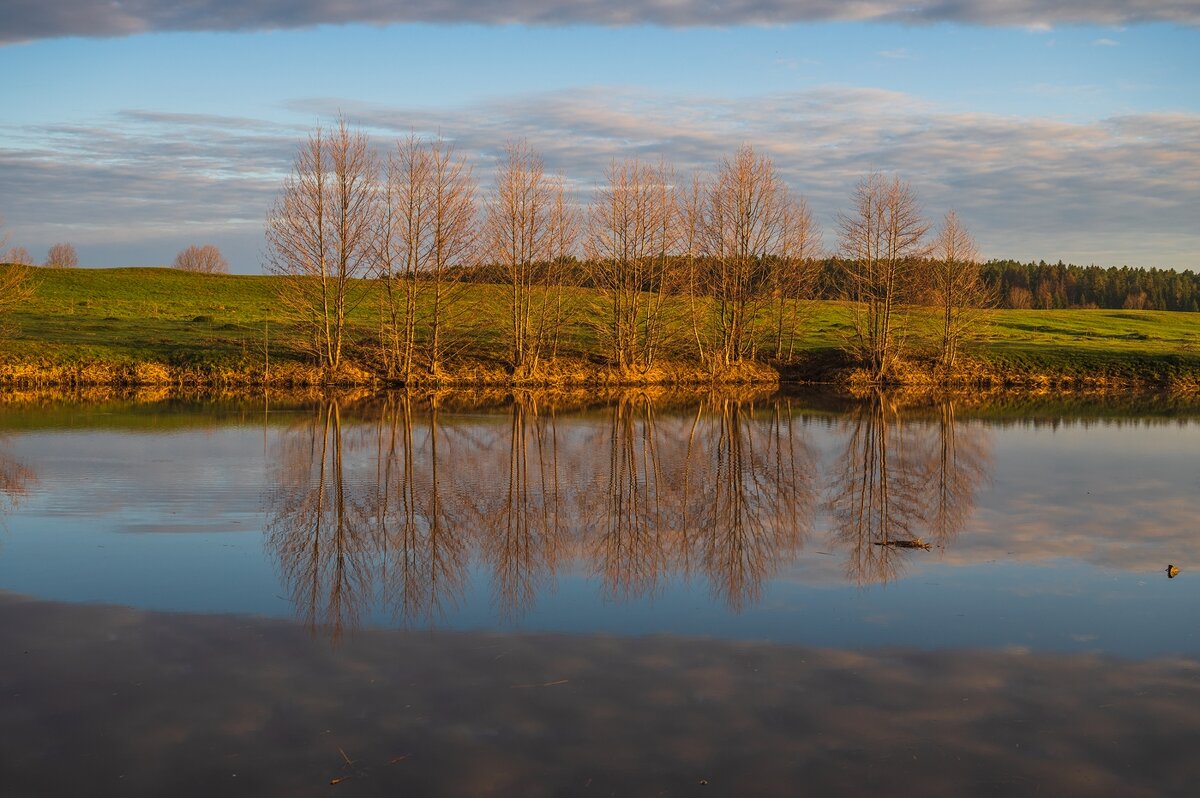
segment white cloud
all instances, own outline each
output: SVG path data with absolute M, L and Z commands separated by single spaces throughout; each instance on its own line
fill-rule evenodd
M 1196 267 L 1200 236 L 1194 224 L 1195 187 L 1200 185 L 1200 113 L 1135 114 L 1082 123 L 951 111 L 898 92 L 830 86 L 745 99 L 667 95 L 602 87 L 520 96 L 450 109 L 356 106 L 336 99 L 315 99 L 293 106 L 299 119 L 331 118 L 339 111 L 383 136 L 440 131 L 468 156 L 485 184 L 506 140 L 525 138 L 584 195 L 613 157 L 667 157 L 679 171 L 708 170 L 743 141 L 766 151 L 827 224 L 844 204 L 855 181 L 873 168 L 897 173 L 913 183 L 931 216 L 955 206 L 989 255 L 1118 264 Z M 251 120 L 130 112 L 86 127 L 0 128 L 0 182 L 20 203 L 0 201 L 15 242 L 35 250 L 70 233 L 74 240 L 141 248 L 149 241 L 163 241 L 162 263 L 202 231 L 234 231 L 247 241 L 261 233 L 262 220 L 305 129 Z M 257 251 L 238 259 L 256 262 Z
M 1099 46 L 1112 47 L 1119 46 L 1119 42 L 1110 38 L 1098 38 L 1091 43 L 1095 46 Z

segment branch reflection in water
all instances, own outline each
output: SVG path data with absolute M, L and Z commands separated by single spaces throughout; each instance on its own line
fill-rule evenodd
M 449 395 L 390 394 L 363 401 L 324 400 L 280 438 L 267 541 L 298 613 L 311 629 L 338 637 L 378 604 L 401 626 L 437 623 L 463 602 L 473 567 L 489 572 L 493 609 L 501 619 L 518 620 L 555 588 L 561 568 L 582 565 L 608 600 L 653 599 L 669 581 L 699 579 L 734 612 L 761 600 L 766 582 L 797 562 L 823 504 L 829 510 L 831 539 L 848 554 L 847 573 L 860 585 L 896 579 L 914 548 L 947 547 L 967 523 L 990 460 L 984 429 L 958 423 L 949 401 L 911 421 L 883 395 L 875 394 L 833 425 L 845 433 L 845 444 L 825 486 L 804 416 L 789 398 L 715 393 L 671 403 L 645 391 L 630 391 L 603 402 L 521 391 L 496 404 L 446 410 Z
M 983 427 L 956 422 L 953 399 L 946 399 L 937 405 L 935 419 L 908 420 L 893 401 L 876 391 L 849 413 L 843 424 L 847 432 L 845 446 L 833 470 L 827 505 L 831 515 L 831 534 L 834 544 L 847 550 L 847 577 L 858 584 L 883 583 L 901 576 L 908 557 L 918 550 L 945 549 L 963 529 L 972 514 L 976 492 L 989 473 L 990 445 Z
M 5 444 L 5 436 L 0 435 L 0 523 L 2 523 L 5 515 L 13 511 L 28 493 L 29 487 L 37 481 L 34 471 L 9 453 Z

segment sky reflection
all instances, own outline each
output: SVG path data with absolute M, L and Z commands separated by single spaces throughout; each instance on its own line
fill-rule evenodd
M 234 413 L 176 403 L 173 424 L 96 423 L 89 429 L 37 429 L 24 409 L 23 426 L 0 441 L 4 474 L 22 474 L 5 495 L 8 518 L 0 542 L 0 588 L 52 599 L 117 603 L 154 609 L 237 612 L 296 617 L 318 635 L 336 638 L 361 626 L 692 634 L 822 645 L 1012 646 L 1131 655 L 1200 651 L 1200 640 L 1169 620 L 1198 597 L 1186 575 L 1200 553 L 1196 530 L 1198 428 L 1195 423 L 1011 425 L 988 422 L 954 402 L 914 407 L 880 395 L 831 413 L 801 398 L 737 395 L 666 397 L 636 392 L 588 403 L 528 394 L 497 403 L 397 395 L 310 402 Z M 1184 578 L 1166 582 L 1166 563 L 1181 565 Z

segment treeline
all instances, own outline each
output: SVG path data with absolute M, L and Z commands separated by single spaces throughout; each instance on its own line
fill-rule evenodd
M 993 260 L 982 265 L 981 277 L 993 291 L 1001 307 L 1019 309 L 1101 308 L 1200 312 L 1200 275 L 1190 270 L 1179 272 L 1167 269 L 1119 267 L 1079 266 L 1073 264 L 1037 262 L 1023 263 L 1010 260 Z
M 568 328 L 586 325 L 597 347 L 579 354 L 640 380 L 665 361 L 687 360 L 712 374 L 735 371 L 748 362 L 791 359 L 804 322 L 798 304 L 821 294 L 822 237 L 804 198 L 791 193 L 772 160 L 744 145 L 707 174 L 678 175 L 668 162 L 614 161 L 584 202 L 576 202 L 565 177 L 547 174 L 540 157 L 522 142 L 507 146 L 487 188 L 480 187 L 465 159 L 444 141 L 408 137 L 382 151 L 343 121 L 332 131 L 317 130 L 303 145 L 267 219 L 268 271 L 281 276 L 280 302 L 306 334 L 301 342 L 331 376 L 340 373 L 346 353 L 366 343 L 353 340 L 345 318 L 366 296 L 359 277 L 383 281 L 376 347 L 385 377 L 403 382 L 437 376 L 446 362 L 471 346 L 451 339 L 452 320 L 470 312 L 459 291 L 462 275 L 487 276 L 504 287 L 507 365 L 515 380 L 531 380 L 558 357 Z M 959 340 L 993 302 L 981 280 L 975 244 L 952 210 L 935 231 L 907 182 L 875 173 L 861 179 L 837 225 L 837 294 L 850 302 L 851 323 L 844 350 L 876 380 L 886 380 L 906 353 L 906 327 L 919 312 L 937 318 L 940 367 L 952 369 Z M 590 287 L 586 299 L 570 288 Z

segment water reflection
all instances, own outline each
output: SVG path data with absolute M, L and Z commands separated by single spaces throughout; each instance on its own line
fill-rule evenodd
M 895 404 L 877 391 L 848 415 L 846 446 L 835 464 L 828 502 L 833 539 L 847 551 L 847 576 L 860 584 L 885 582 L 899 577 L 910 555 L 919 550 L 944 549 L 962 530 L 973 510 L 976 491 L 987 475 L 989 458 L 987 437 L 981 428 L 956 424 L 954 400 L 945 400 L 938 406 L 935 422 L 908 423 Z
M 510 405 L 506 439 L 496 441 L 492 446 L 471 452 L 469 456 L 482 458 L 486 474 L 492 474 L 496 481 L 480 480 L 473 485 L 471 505 L 475 510 L 477 542 L 484 560 L 493 570 L 493 601 L 505 618 L 514 618 L 532 606 L 540 588 L 550 588 L 556 574 L 564 538 L 563 484 L 554 406 L 540 404 L 535 394 L 519 394 Z
M 690 438 L 694 444 L 689 483 L 696 497 L 689 520 L 700 549 L 701 566 L 716 592 L 735 610 L 761 597 L 763 581 L 791 563 L 801 548 L 812 523 L 815 505 L 816 459 L 786 404 L 772 403 L 764 417 L 754 417 L 754 404 L 737 399 L 715 398 L 702 406 Z
M 0 434 L 0 524 L 6 514 L 12 511 L 27 494 L 30 487 L 36 480 L 36 476 L 33 470 L 10 454 L 6 445 L 5 437 Z
M 5 795 L 323 795 L 346 791 L 355 796 L 572 795 L 798 795 L 855 795 L 1144 796 L 1193 794 L 1200 767 L 1194 752 L 1200 695 L 1200 668 L 1195 659 L 1168 657 L 1137 661 L 1084 654 L 866 646 L 848 650 L 657 636 L 364 632 L 331 656 L 285 623 L 261 618 L 147 612 L 125 608 L 30 601 L 0 594 L 0 669 L 6 686 L 0 731 L 6 745 L 0 759 Z
M 278 489 L 272 498 L 271 520 L 267 528 L 267 543 L 276 554 L 282 578 L 303 621 L 313 627 L 327 627 L 336 639 L 346 625 L 355 626 L 371 598 L 374 581 L 381 565 L 378 535 L 369 520 L 375 509 L 355 483 L 347 482 L 341 414 L 338 402 L 328 402 L 284 438 L 280 448 Z
M 673 579 L 698 580 L 734 611 L 761 600 L 765 583 L 799 560 L 822 508 L 830 512 L 830 540 L 846 554 L 848 575 L 860 584 L 888 581 L 902 573 L 906 557 L 950 545 L 971 516 L 976 492 L 988 475 L 988 441 L 982 428 L 960 425 L 949 401 L 915 421 L 880 394 L 868 399 L 837 425 L 844 435 L 844 449 L 825 478 L 804 417 L 785 399 L 712 393 L 690 406 L 666 405 L 647 392 L 627 392 L 601 406 L 599 416 L 565 413 L 556 397 L 520 392 L 491 413 L 444 412 L 442 397 L 399 394 L 348 403 L 333 399 L 316 404 L 279 438 L 267 541 L 297 612 L 312 630 L 327 630 L 335 639 L 380 603 L 400 626 L 437 622 L 464 600 L 474 568 L 487 575 L 494 609 L 501 618 L 516 620 L 553 592 L 562 569 L 594 576 L 604 597 L 620 601 L 653 598 Z

